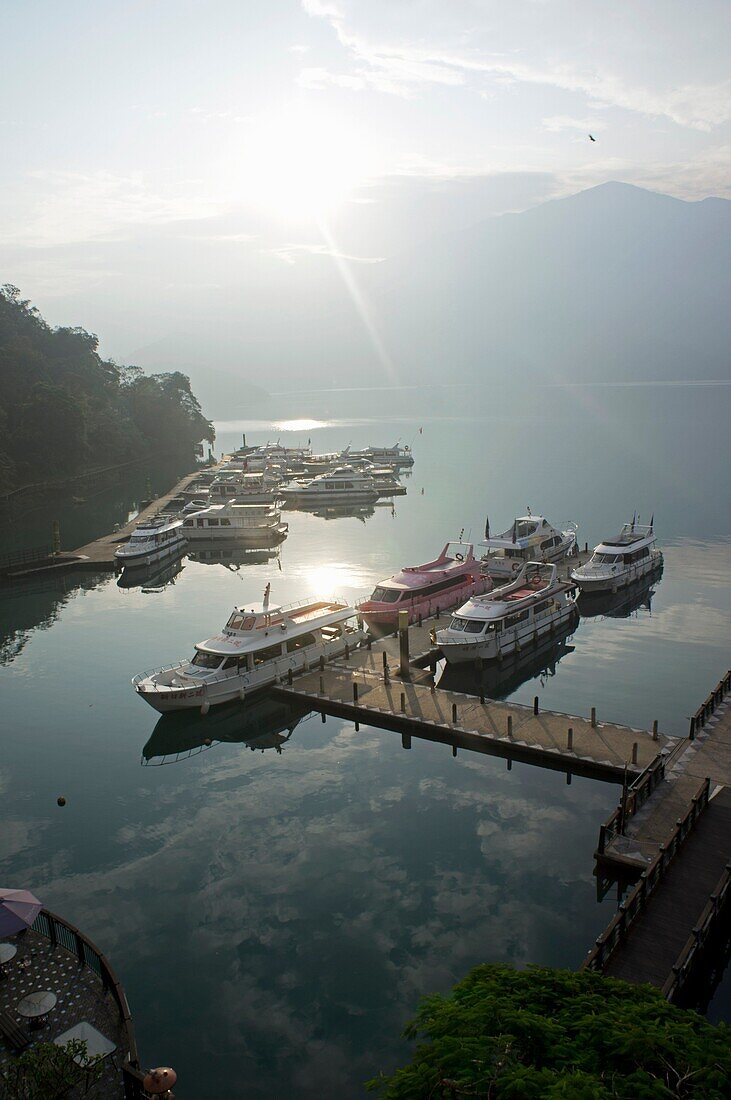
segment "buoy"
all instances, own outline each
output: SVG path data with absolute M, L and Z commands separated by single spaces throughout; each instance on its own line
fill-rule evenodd
M 63 796 L 59 796 L 57 799 L 57 803 L 59 807 L 62 807 L 66 805 L 66 798 Z

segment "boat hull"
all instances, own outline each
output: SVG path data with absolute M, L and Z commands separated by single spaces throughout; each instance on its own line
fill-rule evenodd
M 526 562 L 522 559 L 518 561 L 512 558 L 502 557 L 496 555 L 483 560 L 483 567 L 489 576 L 495 580 L 511 581 Z M 568 541 L 552 550 L 541 552 L 537 560 L 555 564 L 564 560 L 573 552 L 576 545 L 575 539 Z
M 439 650 L 448 664 L 458 664 L 478 660 L 497 660 L 519 652 L 524 648 L 553 633 L 564 632 L 569 625 L 578 621 L 579 613 L 575 603 L 571 601 L 563 606 L 554 614 L 539 621 L 531 620 L 508 630 L 479 639 L 473 643 L 460 641 L 448 642 L 439 641 Z
M 350 649 L 357 647 L 365 640 L 365 632 L 356 630 L 347 636 L 283 656 L 256 669 L 187 684 L 167 686 L 155 684 L 153 675 L 135 677 L 132 682 L 138 695 L 160 714 L 196 709 L 204 713 L 211 707 L 247 698 L 251 695 L 286 679 L 291 671 L 294 675 L 318 666 L 321 655 L 328 661 L 343 655 L 347 644 Z M 168 671 L 188 666 L 186 661 Z
M 586 594 L 614 593 L 656 572 L 662 567 L 663 557 L 661 551 L 654 551 L 649 557 L 638 563 L 626 566 L 622 570 L 615 573 L 608 570 L 594 575 L 581 570 L 571 571 L 571 580 Z
M 179 556 L 187 542 L 187 538 L 182 537 L 150 550 L 132 554 L 128 553 L 120 553 L 121 548 L 115 552 L 115 561 L 127 571 L 134 569 L 145 568 L 171 557 Z
M 358 609 L 363 620 L 369 625 L 381 627 L 390 625 L 395 629 L 400 611 L 408 612 L 410 624 L 453 608 L 465 602 L 473 596 L 484 594 L 492 588 L 492 581 L 487 577 L 480 577 L 448 592 L 441 596 L 424 597 L 392 604 L 386 604 L 368 601 L 360 605 Z
M 357 504 L 364 505 L 376 503 L 380 495 L 377 491 L 335 491 L 315 493 L 292 493 L 282 490 L 281 497 L 287 507 L 309 507 L 317 508 L 327 505 L 334 505 Z
M 190 528 L 188 537 L 191 542 L 213 544 L 218 540 L 229 542 L 235 541 L 240 547 L 259 548 L 266 548 L 284 540 L 288 531 L 288 524 L 278 524 L 270 527 L 237 528 L 233 526 L 214 528 L 205 527 L 201 528 Z

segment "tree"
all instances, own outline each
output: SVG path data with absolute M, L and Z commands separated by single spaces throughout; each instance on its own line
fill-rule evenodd
M 724 1024 L 714 1027 L 698 1014 L 671 1005 L 651 986 L 636 986 L 586 971 L 579 973 L 533 967 L 518 972 L 504 965 L 483 965 L 474 969 L 445 997 L 435 995 L 425 998 L 404 1034 L 410 1038 L 422 1037 L 411 1063 L 389 1076 L 383 1074 L 368 1083 L 369 1091 L 381 1091 L 383 1100 L 460 1100 L 464 1097 L 507 1100 L 726 1100 L 731 1079 L 731 1030 Z
M 61 1100 L 80 1085 L 91 1087 L 103 1074 L 103 1059 L 88 1057 L 86 1041 L 72 1040 L 62 1046 L 58 1046 L 54 1043 L 38 1043 L 11 1064 L 5 1084 L 8 1091 L 2 1093 L 12 1100 Z

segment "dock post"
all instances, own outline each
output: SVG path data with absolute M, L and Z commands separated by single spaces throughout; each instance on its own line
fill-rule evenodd
M 293 683 L 293 672 L 291 666 L 288 670 L 287 677 L 288 686 L 292 687 Z
M 387 685 L 389 684 L 389 680 L 388 657 L 386 651 L 384 650 L 382 655 L 383 671 L 384 684 Z
M 455 724 L 457 723 L 457 704 L 453 702 L 452 707 L 452 723 Z
M 533 711 L 534 715 L 538 715 L 539 711 L 539 696 L 535 696 L 533 702 Z
M 457 746 L 453 744 L 452 749 L 452 754 L 453 758 L 457 758 Z
M 358 685 L 355 681 L 352 686 L 353 686 L 353 701 L 356 706 L 358 705 Z
M 479 696 L 481 705 L 485 703 L 483 668 L 483 660 L 481 656 L 476 657 L 476 668 L 479 685 Z
M 409 674 L 409 614 L 408 610 L 403 610 L 398 613 L 399 639 L 400 667 L 399 672 L 401 677 L 405 679 Z
M 369 632 L 367 639 L 367 643 L 366 643 L 368 652 L 369 651 L 371 651 L 372 647 L 372 637 Z
M 513 729 L 513 720 L 511 715 L 507 715 L 507 735 L 509 738 L 512 737 Z
M 319 691 L 320 695 L 324 695 L 324 677 L 321 675 L 319 679 Z
M 691 741 L 695 739 L 695 729 L 696 723 L 695 716 L 690 716 L 689 739 Z
M 597 724 L 596 717 L 596 708 L 592 706 L 591 711 L 591 727 L 595 729 Z
M 59 520 L 55 519 L 52 524 L 52 554 L 55 556 L 59 554 L 61 550 L 60 531 L 60 525 Z
M 637 765 L 638 759 L 638 742 L 634 742 L 632 748 L 632 763 Z
M 324 655 L 321 654 L 319 660 L 319 664 L 320 672 L 324 672 L 325 668 L 325 659 Z
M 405 713 L 406 709 L 406 696 L 404 692 L 400 692 L 400 708 L 402 713 Z
M 348 662 L 350 654 L 350 650 L 349 645 L 348 643 L 345 644 L 345 648 L 344 657 L 346 662 Z
M 653 722 L 653 728 L 652 733 L 653 737 L 653 741 L 658 741 L 658 721 L 656 718 Z
M 406 750 L 411 750 L 411 735 L 407 733 L 402 733 L 401 737 L 402 743 L 402 748 Z
M 573 728 L 569 726 L 567 736 L 567 751 L 573 751 Z

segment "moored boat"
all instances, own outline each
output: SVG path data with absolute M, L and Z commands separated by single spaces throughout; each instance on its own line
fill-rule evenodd
M 115 551 L 115 561 L 126 569 L 145 568 L 155 563 L 180 553 L 187 541 L 181 520 L 162 517 L 157 517 L 138 524 L 127 542 L 119 546 Z
M 528 509 L 528 515 L 515 518 L 511 527 L 500 535 L 490 537 L 488 520 L 486 524 L 485 541 L 479 545 L 486 549 L 482 559 L 483 571 L 498 581 L 508 580 L 516 576 L 527 561 L 557 562 L 576 552 L 576 524 L 570 524 L 564 532 L 556 529 L 542 516 L 533 516 Z
M 299 507 L 312 505 L 316 507 L 326 504 L 343 504 L 347 503 L 374 504 L 380 495 L 373 478 L 348 466 L 341 466 L 330 472 L 318 475 L 311 479 L 296 479 L 283 486 L 280 491 L 281 498 L 288 506 Z
M 288 676 L 313 667 L 322 659 L 330 660 L 357 646 L 364 640 L 365 634 L 359 625 L 356 609 L 339 600 L 306 600 L 287 606 L 271 605 L 268 584 L 262 603 L 235 607 L 221 633 L 196 644 L 193 657 L 170 666 L 136 676 L 132 682 L 137 693 L 156 710 L 162 713 L 196 707 L 205 715 L 211 706 L 241 699 Z
M 436 632 L 436 642 L 444 658 L 450 663 L 499 658 L 512 653 L 548 634 L 557 630 L 578 617 L 573 585 L 559 580 L 556 565 L 529 561 L 523 566 L 515 580 L 484 595 L 471 599 L 456 612 L 448 628 Z
M 266 547 L 285 539 L 289 526 L 281 521 L 281 513 L 267 504 L 241 504 L 234 500 L 224 504 L 215 504 L 187 515 L 183 522 L 183 527 L 187 537 L 192 541 L 235 538 L 243 544 L 252 547 Z
M 359 604 L 359 609 L 364 620 L 371 625 L 394 624 L 400 611 L 408 611 L 410 623 L 456 605 L 473 595 L 484 593 L 492 587 L 492 580 L 480 572 L 480 563 L 474 556 L 472 544 L 457 542 L 446 544 L 437 558 L 422 565 L 404 568 L 389 579 L 379 582 L 369 599 Z
M 596 546 L 589 561 L 571 572 L 571 577 L 583 593 L 615 592 L 658 569 L 663 563 L 663 553 L 655 547 L 654 515 L 649 525 L 639 525 L 634 517 L 631 523 L 624 524 L 619 534 L 605 540 Z

